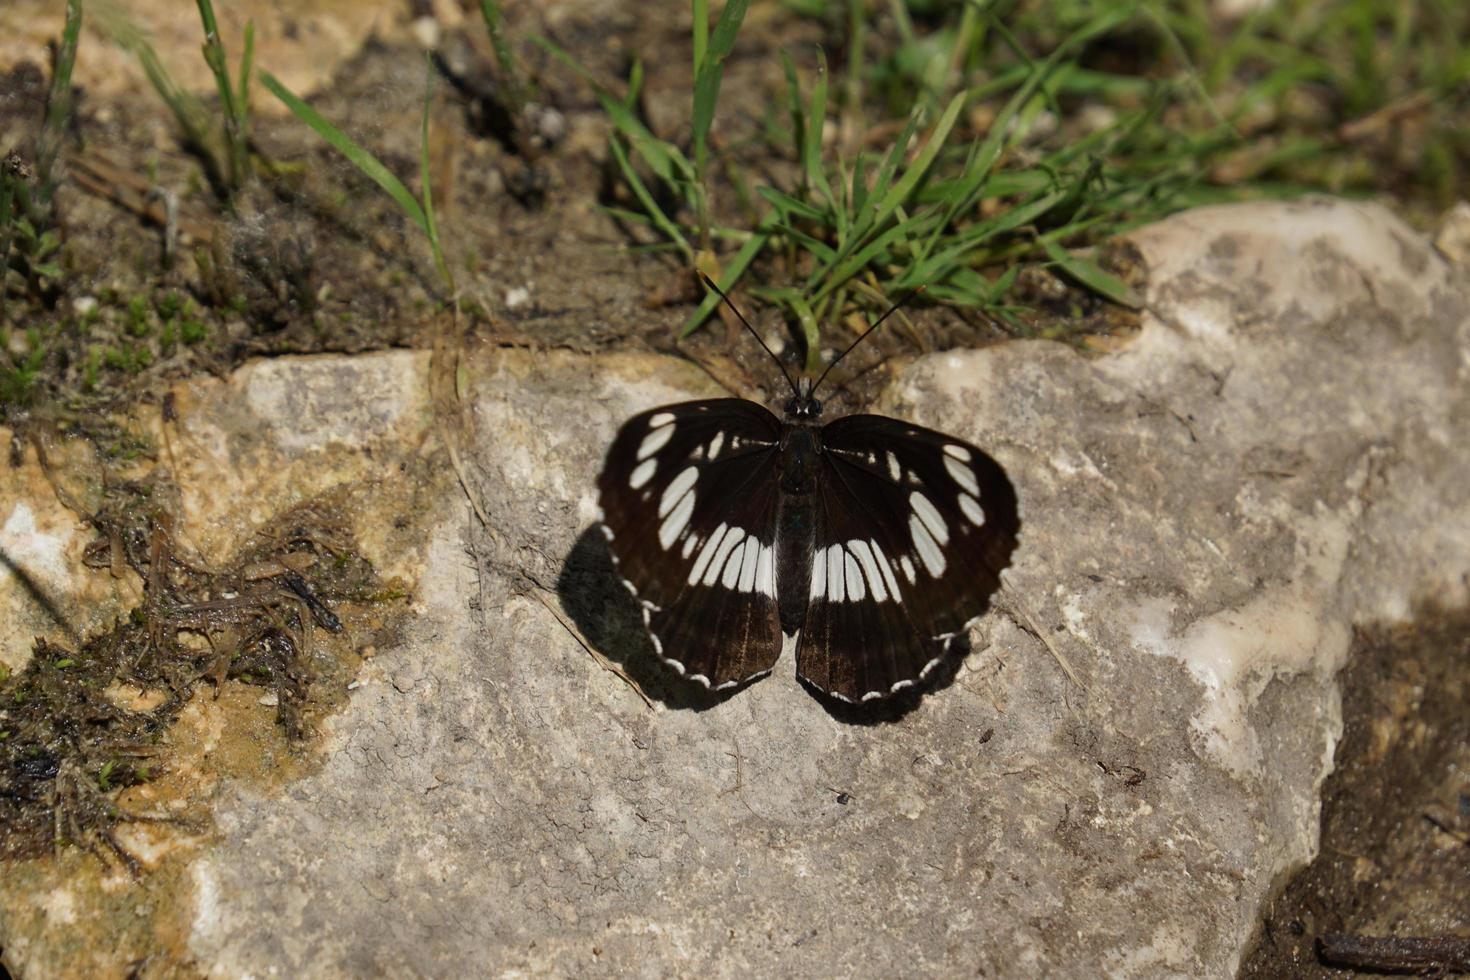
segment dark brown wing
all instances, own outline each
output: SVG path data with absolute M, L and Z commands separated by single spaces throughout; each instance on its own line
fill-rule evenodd
M 984 612 L 1017 543 L 1020 524 L 1015 491 L 1001 466 L 973 445 L 933 430 L 881 416 L 859 415 L 836 419 L 821 430 L 822 456 L 815 551 L 809 603 L 798 647 L 798 674 L 810 683 L 842 700 L 861 701 L 889 696 L 928 677 L 941 660 L 950 642 Z
M 738 398 L 674 404 L 642 413 L 625 423 L 611 446 L 599 483 L 602 524 L 620 577 L 641 604 L 646 625 L 661 656 L 681 674 L 714 689 L 732 686 L 769 671 L 781 654 L 781 637 L 777 612 L 774 563 L 778 484 L 779 422 L 764 407 Z

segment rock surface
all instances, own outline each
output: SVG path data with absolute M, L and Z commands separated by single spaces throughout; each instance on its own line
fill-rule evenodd
M 975 441 L 1008 467 L 1026 522 L 1003 599 L 975 630 L 972 652 L 951 683 L 893 718 L 837 717 L 796 683 L 789 658 L 767 680 L 719 701 L 661 673 L 591 526 L 600 456 L 620 421 L 642 407 L 715 392 L 690 365 L 653 357 L 489 352 L 471 359 L 464 480 L 491 523 L 481 528 L 447 464 L 427 475 L 412 464 L 433 448 L 421 354 L 273 361 L 188 387 L 177 426 L 208 452 L 180 476 L 193 533 L 225 535 L 305 490 L 372 481 L 357 527 L 377 561 L 413 581 L 414 613 L 397 644 L 375 651 L 311 759 L 283 781 L 224 779 L 201 802 L 214 832 L 163 845 L 154 876 L 136 885 L 77 854 L 9 869 L 0 907 L 0 948 L 18 978 L 97 966 L 99 949 L 220 975 L 459 975 L 485 972 L 699 974 L 1232 976 L 1273 883 L 1315 851 L 1318 793 L 1342 726 L 1335 679 L 1355 624 L 1403 620 L 1422 602 L 1464 606 L 1470 573 L 1470 285 L 1424 241 L 1379 207 L 1323 201 L 1210 208 L 1178 216 L 1134 235 L 1150 269 L 1144 331 L 1120 352 L 1092 357 L 1042 341 L 925 357 L 899 370 L 877 408 Z M 53 550 L 36 556 L 65 603 L 95 576 L 71 561 L 62 520 Z M 0 506 L 5 528 L 52 507 L 37 484 L 8 483 Z M 198 708 L 231 724 L 227 698 Z M 17 583 L 2 581 L 0 599 L 17 607 Z
M 359 52 L 370 37 L 402 29 L 400 7 L 375 0 L 297 0 L 286 13 L 277 3 L 244 0 L 216 6 L 222 44 L 233 65 L 242 56 L 246 23 L 255 23 L 255 64 L 267 67 L 295 91 L 310 91 L 328 82 L 341 64 Z M 136 56 L 114 42 L 119 33 L 137 33 L 150 44 L 179 88 L 206 98 L 215 93 L 215 80 L 200 52 L 203 32 L 196 8 L 158 0 L 130 0 L 126 4 L 85 6 L 81 44 L 86 52 L 77 61 L 73 81 L 98 103 L 119 99 L 156 97 Z M 50 64 L 48 48 L 62 33 L 67 5 L 43 0 L 11 0 L 0 7 L 0 65 L 9 66 L 27 61 L 40 65 Z M 274 100 L 259 99 L 258 112 L 275 113 L 283 111 Z

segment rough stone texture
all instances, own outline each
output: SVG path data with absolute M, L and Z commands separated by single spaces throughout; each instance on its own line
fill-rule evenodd
M 262 781 L 226 783 L 208 800 L 218 834 L 176 858 L 182 886 L 161 896 L 185 936 L 173 954 L 214 975 L 462 975 L 493 969 L 542 973 L 1080 976 L 1232 976 L 1272 882 L 1315 850 L 1318 795 L 1342 724 L 1335 681 L 1354 623 L 1407 618 L 1421 601 L 1463 606 L 1470 574 L 1470 465 L 1461 448 L 1470 422 L 1470 287 L 1424 241 L 1379 207 L 1309 201 L 1209 209 L 1179 216 L 1135 235 L 1151 269 L 1144 332 L 1122 352 L 1091 358 L 1043 341 L 928 357 L 900 370 L 878 408 L 953 432 L 993 452 L 1018 486 L 1025 524 L 1003 602 L 976 629 L 972 653 L 953 681 L 902 715 L 865 724 L 832 714 L 795 682 L 789 658 L 767 679 L 725 700 L 708 700 L 658 671 L 591 526 L 594 478 L 614 428 L 634 410 L 711 390 L 691 366 L 648 357 L 493 352 L 470 362 L 472 436 L 465 448 L 465 478 L 492 522 L 482 530 L 448 478 L 428 501 L 404 502 L 384 465 L 382 514 L 408 519 L 400 561 L 422 560 L 415 617 L 400 646 L 378 651 L 325 736 L 316 769 L 281 788 Z M 395 354 L 374 362 L 315 359 L 312 392 L 361 392 L 321 417 L 322 400 L 268 407 L 278 361 L 219 393 L 208 416 L 241 460 L 265 442 L 264 461 L 320 450 L 328 424 L 348 446 L 393 429 L 374 405 L 422 405 L 423 358 Z M 62 924 L 34 911 L 50 899 L 19 888 L 0 904 L 0 942 L 23 977 L 67 962 Z M 578 645 L 572 626 L 656 698 L 653 707 Z M 231 432 L 228 406 L 265 406 Z
M 260 0 L 237 0 L 214 5 L 222 41 L 233 68 L 242 54 L 246 22 L 255 22 L 255 64 L 266 67 L 297 92 L 309 92 L 329 81 L 342 62 L 355 55 L 369 38 L 402 29 L 403 6 L 374 0 L 293 0 L 287 17 L 279 3 Z M 215 80 L 201 53 L 203 30 L 196 6 L 163 0 L 128 0 L 124 3 L 84 5 L 84 30 L 73 82 L 100 103 L 115 99 L 157 98 L 135 56 L 114 42 L 99 24 L 110 21 L 129 24 L 149 41 L 175 82 L 183 89 L 208 98 L 216 92 Z M 49 66 L 48 45 L 61 36 L 67 5 L 49 0 L 9 0 L 0 7 L 0 65 L 6 68 L 24 61 Z M 255 100 L 256 110 L 270 114 L 285 112 L 277 101 L 268 97 Z

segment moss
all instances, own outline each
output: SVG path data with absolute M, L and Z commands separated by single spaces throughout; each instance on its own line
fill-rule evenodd
M 66 844 L 80 845 L 136 870 L 136 863 L 113 834 L 117 824 L 151 818 L 123 811 L 116 803 L 120 790 L 153 779 L 168 766 L 166 734 L 199 683 L 239 682 L 268 688 L 276 694 L 277 721 L 286 740 L 295 745 L 311 734 L 314 715 L 331 701 L 320 689 L 344 690 L 349 665 L 313 649 L 313 633 L 343 630 L 329 604 L 369 602 L 388 593 L 369 564 L 357 554 L 352 537 L 329 501 L 317 501 L 288 510 L 260 530 L 250 545 L 213 573 L 176 555 L 170 528 L 176 490 L 166 483 L 110 484 L 101 510 L 90 519 L 98 535 L 84 550 L 84 564 L 105 573 L 121 563 L 137 574 L 144 585 L 143 600 L 110 628 L 87 638 L 74 650 L 39 640 L 24 671 L 0 675 L 0 827 L 0 857 L 38 857 Z M 115 703 L 106 693 L 120 683 L 155 696 L 137 702 L 157 705 L 140 711 Z M 208 642 L 180 642 L 185 633 Z

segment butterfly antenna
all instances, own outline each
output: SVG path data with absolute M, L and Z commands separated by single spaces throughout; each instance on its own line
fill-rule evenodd
M 700 270 L 699 275 L 705 285 L 720 297 L 773 360 L 782 372 L 795 396 L 800 397 L 798 388 L 791 376 L 779 358 L 765 342 L 758 332 L 753 328 L 729 298 L 707 274 Z
M 827 375 L 833 368 L 867 337 L 876 330 L 893 314 L 925 290 L 926 286 L 920 285 L 895 303 L 851 344 L 829 364 L 812 388 L 809 394 L 813 396 Z

